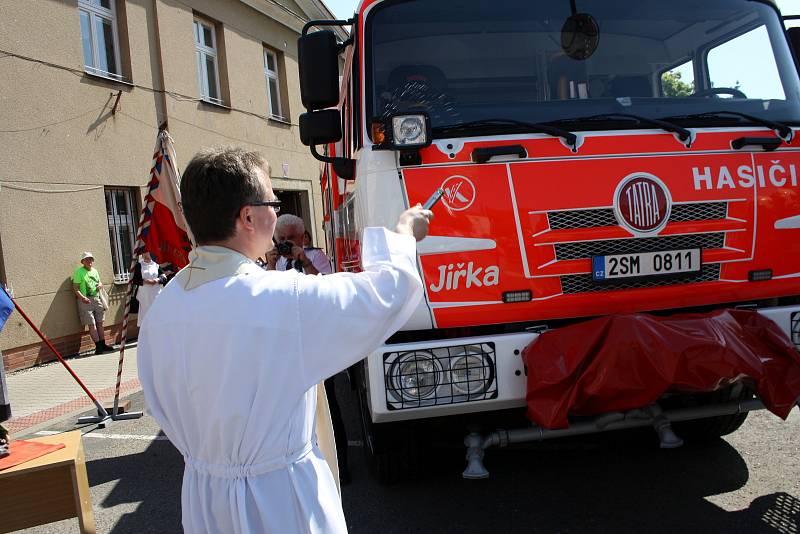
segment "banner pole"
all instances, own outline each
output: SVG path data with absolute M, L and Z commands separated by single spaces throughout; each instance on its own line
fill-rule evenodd
M 144 243 L 142 237 L 142 231 L 147 218 L 152 211 L 152 197 L 153 183 L 152 176 L 154 165 L 151 169 L 151 177 L 143 208 L 139 220 L 137 229 L 136 240 L 133 251 L 133 255 L 129 271 L 130 276 L 127 289 L 125 310 L 123 318 L 118 369 L 116 380 L 112 414 L 112 419 L 131 419 L 141 417 L 143 412 L 132 412 L 128 414 L 119 414 L 119 401 L 125 349 L 127 342 L 127 332 L 133 289 L 133 278 L 138 256 L 144 252 Z M 153 160 L 155 161 L 159 153 L 163 151 L 163 129 L 158 132 L 157 147 Z
M 36 326 L 20 306 L 18 302 L 12 297 L 8 293 L 4 287 L 0 283 L 0 289 L 11 299 L 19 313 L 54 354 L 59 361 L 67 370 L 96 406 L 99 418 L 90 418 L 99 420 L 95 422 L 101 422 L 111 417 L 108 413 L 91 392 L 67 363 L 58 351 L 40 330 Z

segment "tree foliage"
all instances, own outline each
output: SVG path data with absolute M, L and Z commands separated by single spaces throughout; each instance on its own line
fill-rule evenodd
M 684 82 L 681 78 L 681 73 L 674 71 L 664 72 L 662 76 L 662 86 L 665 96 L 670 97 L 683 97 L 690 96 L 694 91 L 693 83 Z

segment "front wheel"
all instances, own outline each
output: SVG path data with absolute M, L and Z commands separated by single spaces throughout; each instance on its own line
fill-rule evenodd
M 732 433 L 740 428 L 748 416 L 748 411 L 731 415 L 726 415 L 673 423 L 672 427 L 676 434 L 687 442 L 707 442 Z M 735 401 L 749 400 L 753 398 L 752 392 L 742 384 L 736 384 L 730 387 L 714 392 L 680 397 L 680 407 L 693 407 Z
M 393 484 L 397 482 L 415 480 L 420 474 L 420 463 L 423 457 L 422 451 L 424 442 L 423 437 L 418 435 L 414 422 L 408 421 L 393 423 L 373 423 L 366 397 L 367 393 L 363 381 L 363 367 L 358 371 L 359 379 L 357 387 L 358 407 L 359 409 L 366 463 L 373 476 L 382 484 Z

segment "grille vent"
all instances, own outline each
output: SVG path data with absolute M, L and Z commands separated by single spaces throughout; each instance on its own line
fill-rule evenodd
M 558 261 L 590 258 L 594 256 L 599 256 L 671 250 L 679 250 L 696 248 L 707 249 L 714 249 L 723 248 L 725 236 L 724 232 L 699 234 L 644 238 L 637 238 L 555 244 L 556 257 Z
M 599 283 L 594 282 L 591 274 L 561 276 L 562 290 L 563 294 L 572 294 L 592 292 L 613 291 L 628 289 L 654 288 L 712 281 L 718 281 L 720 274 L 720 264 L 705 264 L 700 272 L 685 277 L 675 278 L 661 278 Z
M 604 208 L 599 209 L 555 211 L 547 213 L 551 230 L 558 230 L 603 227 L 618 225 L 613 209 Z M 707 221 L 722 220 L 727 217 L 728 202 L 712 202 L 708 203 L 673 204 L 669 222 Z

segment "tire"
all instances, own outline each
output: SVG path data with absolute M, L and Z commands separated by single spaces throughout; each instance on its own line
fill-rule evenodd
M 380 484 L 394 484 L 400 482 L 415 480 L 419 476 L 422 445 L 419 442 L 414 422 L 407 421 L 395 423 L 381 423 L 377 424 L 372 422 L 366 397 L 366 393 L 362 366 L 358 373 L 357 394 L 366 463 L 372 475 Z
M 708 442 L 733 433 L 741 427 L 748 416 L 748 411 L 731 415 L 719 416 L 687 421 L 673 423 L 672 427 L 675 433 L 687 442 L 694 443 Z M 752 392 L 741 384 L 736 384 L 728 388 L 716 392 L 682 397 L 679 406 L 684 407 L 692 407 L 741 400 L 747 400 L 753 398 Z

